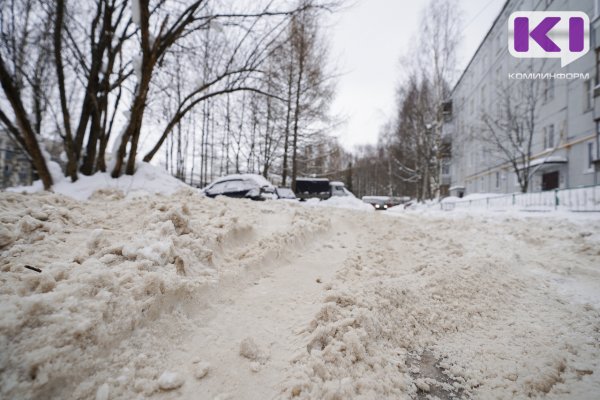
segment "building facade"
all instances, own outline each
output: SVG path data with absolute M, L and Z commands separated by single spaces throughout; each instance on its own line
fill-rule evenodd
M 460 197 L 474 193 L 511 193 L 521 191 L 517 172 L 527 165 L 528 191 L 538 191 L 600 184 L 597 170 L 599 149 L 600 121 L 600 0 L 581 1 L 575 0 L 507 0 L 486 36 L 452 91 L 451 99 L 444 105 L 445 120 L 442 131 L 442 149 L 441 192 Z M 561 69 L 560 59 L 518 59 L 511 56 L 508 50 L 508 18 L 514 11 L 584 11 L 590 18 L 590 52 Z M 527 101 L 527 96 L 518 94 L 525 87 L 534 94 L 531 109 L 532 138 L 529 162 L 519 164 L 511 161 L 511 157 L 492 138 L 492 130 L 500 125 L 499 121 L 517 107 L 517 100 Z
M 17 186 L 31 185 L 33 178 L 33 171 L 30 163 L 26 155 L 10 138 L 7 132 L 0 130 L 0 168 L 1 174 L 0 189 Z

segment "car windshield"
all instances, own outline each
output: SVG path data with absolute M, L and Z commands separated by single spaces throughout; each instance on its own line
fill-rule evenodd
M 345 190 L 344 192 L 344 187 L 340 186 L 332 186 L 332 194 L 336 196 L 345 196 L 346 194 Z

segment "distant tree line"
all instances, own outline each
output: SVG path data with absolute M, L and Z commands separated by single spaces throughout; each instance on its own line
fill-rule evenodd
M 353 162 L 352 175 L 352 185 L 358 195 L 367 195 L 411 196 L 420 200 L 433 198 L 438 195 L 440 180 L 441 157 L 444 151 L 442 142 L 443 104 L 449 97 L 452 84 L 457 75 L 456 63 L 457 51 L 461 34 L 461 13 L 457 0 L 436 0 L 430 2 L 422 12 L 419 35 L 410 42 L 415 43 L 415 47 L 411 48 L 401 62 L 401 82 L 397 89 L 397 99 L 394 116 L 382 127 L 377 144 L 358 148 Z

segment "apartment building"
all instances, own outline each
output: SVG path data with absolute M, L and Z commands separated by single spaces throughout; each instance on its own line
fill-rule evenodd
M 31 185 L 33 178 L 33 171 L 30 163 L 26 155 L 9 137 L 5 131 L 0 130 L 0 172 L 1 170 L 0 190 L 12 186 Z
M 509 162 L 509 157 L 490 138 L 490 121 L 505 111 L 506 99 L 513 88 L 528 85 L 536 94 L 534 125 L 531 148 L 528 192 L 600 184 L 600 178 L 597 171 L 599 150 L 600 118 L 600 0 L 581 1 L 575 0 L 508 0 L 453 89 L 451 97 L 444 107 L 445 120 L 442 130 L 442 145 L 441 194 L 459 196 L 475 193 L 512 193 L 521 191 L 514 163 Z M 591 23 L 590 52 L 561 69 L 560 59 L 518 59 L 511 56 L 508 50 L 508 21 L 510 14 L 516 11 L 583 11 L 589 15 Z M 544 78 L 531 80 L 517 79 L 515 74 L 535 72 L 547 77 L 559 72 L 575 79 Z

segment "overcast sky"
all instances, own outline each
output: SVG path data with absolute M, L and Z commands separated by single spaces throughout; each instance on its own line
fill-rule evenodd
M 331 27 L 331 47 L 333 60 L 343 75 L 339 78 L 337 96 L 333 104 L 333 111 L 346 119 L 345 124 L 339 127 L 334 134 L 340 138 L 340 142 L 350 151 L 357 144 L 375 143 L 381 126 L 392 115 L 395 102 L 395 88 L 401 74 L 399 60 L 409 46 L 410 40 L 415 37 L 422 9 L 427 5 L 428 0 L 355 0 L 354 6 L 334 16 Z M 468 62 L 499 12 L 506 0 L 458 0 L 464 12 L 463 21 L 463 40 L 461 46 L 459 61 L 461 70 Z

